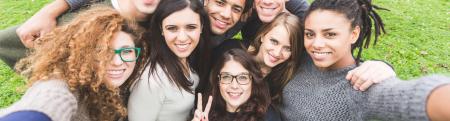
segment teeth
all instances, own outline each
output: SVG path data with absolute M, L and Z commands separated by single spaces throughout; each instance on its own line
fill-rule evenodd
M 190 44 L 176 44 L 175 43 L 176 47 L 183 49 L 186 49 L 189 45 Z
M 226 23 L 218 19 L 215 19 L 218 23 L 222 25 L 226 25 Z
M 116 75 L 117 74 L 121 74 L 126 70 L 108 70 L 107 73 L 110 74 Z
M 315 54 L 322 55 L 327 55 L 332 53 L 330 52 L 312 52 Z
M 243 93 L 237 92 L 228 92 L 229 95 L 234 96 L 239 96 Z

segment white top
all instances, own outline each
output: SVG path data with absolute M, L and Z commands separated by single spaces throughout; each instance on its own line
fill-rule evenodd
M 143 74 L 140 79 L 136 83 L 132 89 L 128 104 L 128 115 L 130 121 L 186 121 L 194 105 L 195 95 L 186 91 L 182 88 L 178 88 L 175 83 L 171 83 L 166 75 L 162 69 L 158 64 L 156 67 L 156 72 L 152 74 L 149 74 L 149 66 L 147 66 Z M 189 80 L 194 82 L 193 86 L 191 86 L 191 90 L 195 90 L 199 82 L 199 78 L 197 74 L 191 71 L 190 72 L 190 78 Z

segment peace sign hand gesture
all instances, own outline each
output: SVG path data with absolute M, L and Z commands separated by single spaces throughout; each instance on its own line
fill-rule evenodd
M 197 106 L 197 108 L 194 113 L 194 117 L 193 117 L 192 121 L 208 121 L 208 116 L 211 106 L 212 100 L 212 96 L 209 96 L 208 101 L 204 110 L 201 109 L 203 109 L 202 104 L 202 97 L 201 93 L 198 93 Z

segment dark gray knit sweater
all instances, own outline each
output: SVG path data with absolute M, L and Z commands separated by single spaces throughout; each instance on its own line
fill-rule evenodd
M 450 83 L 449 78 L 437 76 L 432 76 L 411 81 L 402 81 L 396 78 L 388 79 L 379 84 L 374 85 L 366 92 L 355 91 L 345 77 L 348 71 L 356 67 L 353 65 L 339 70 L 321 71 L 316 68 L 309 58 L 302 65 L 293 80 L 291 80 L 283 90 L 283 105 L 280 109 L 288 121 L 308 120 L 312 121 L 335 120 L 340 120 L 347 121 L 375 119 L 384 120 L 429 120 L 426 113 L 426 99 L 432 90 L 441 85 Z

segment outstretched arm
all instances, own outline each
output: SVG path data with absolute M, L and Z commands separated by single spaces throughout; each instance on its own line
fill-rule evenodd
M 16 32 L 24 46 L 28 48 L 33 48 L 33 44 L 34 40 L 42 35 L 47 33 L 56 27 L 57 22 L 56 18 L 60 15 L 67 11 L 69 9 L 69 5 L 63 0 L 55 0 L 41 9 L 17 29 Z
M 427 113 L 430 119 L 430 120 L 437 121 L 442 121 L 446 120 L 446 121 L 450 120 L 450 84 L 449 84 L 439 87 L 433 91 L 432 92 L 429 97 L 427 101 Z

